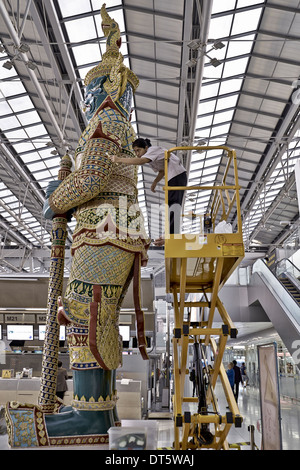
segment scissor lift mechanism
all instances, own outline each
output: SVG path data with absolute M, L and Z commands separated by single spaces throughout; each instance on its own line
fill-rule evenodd
M 237 428 L 241 426 L 242 420 L 222 360 L 228 336 L 236 337 L 237 331 L 218 295 L 220 289 L 239 264 L 244 256 L 236 156 L 235 151 L 224 146 L 176 147 L 165 152 L 165 200 L 167 208 L 168 189 L 181 189 L 197 191 L 212 191 L 211 198 L 210 214 L 212 222 L 212 232 L 219 221 L 223 220 L 227 221 L 234 213 L 238 224 L 234 233 L 210 233 L 170 235 L 168 217 L 165 218 L 165 255 L 167 292 L 173 294 L 174 315 L 173 350 L 174 388 L 173 406 L 174 414 L 174 448 L 183 450 L 194 448 L 228 449 L 227 436 L 233 423 Z M 222 183 L 217 186 L 197 186 L 176 188 L 168 186 L 168 161 L 171 152 L 182 150 L 196 150 L 207 151 L 217 149 L 222 150 L 226 163 Z M 204 398 L 208 407 L 200 408 L 196 414 L 184 410 L 186 403 L 199 402 L 199 397 L 184 397 L 184 385 L 189 372 L 187 363 L 189 356 L 189 347 L 191 343 L 201 349 L 209 345 L 214 357 L 214 364 L 209 374 L 209 385 Z M 229 409 L 224 415 L 219 412 L 215 388 L 219 376 Z M 199 321 L 195 323 L 183 317 L 186 307 L 199 307 Z M 217 309 L 224 325 L 219 328 L 213 327 L 215 309 Z M 198 294 L 199 301 L 186 301 L 186 294 Z M 207 428 L 212 439 L 205 439 Z M 219 336 L 219 342 L 214 338 Z M 209 404 L 212 409 L 208 411 Z

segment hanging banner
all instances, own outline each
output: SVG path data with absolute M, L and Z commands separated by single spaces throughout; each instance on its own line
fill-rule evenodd
M 260 392 L 261 413 L 262 435 L 262 450 L 282 450 L 280 402 L 277 360 L 277 352 L 276 343 L 272 343 L 270 344 L 262 345 L 258 346 L 258 360 L 259 370 Z

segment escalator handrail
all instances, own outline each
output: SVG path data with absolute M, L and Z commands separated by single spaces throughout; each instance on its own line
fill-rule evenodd
M 277 269 L 278 265 L 284 261 L 284 262 L 288 261 L 286 262 L 290 263 L 299 273 L 300 276 L 300 270 L 290 259 L 286 258 L 281 258 L 283 259 L 279 260 L 275 263 L 275 268 L 276 276 L 277 278 Z
M 274 277 L 280 284 L 293 300 L 298 306 L 298 301 L 296 300 L 292 294 L 281 281 L 277 276 L 278 275 L 275 275 L 273 270 L 269 267 L 266 261 L 267 260 L 261 259 L 265 266 L 270 272 Z
M 282 258 L 282 259 L 276 262 L 275 265 L 275 273 L 278 280 L 285 286 L 282 282 L 280 278 L 280 275 L 283 274 L 287 275 L 287 278 L 289 281 L 297 291 L 299 294 L 300 292 L 300 283 L 299 279 L 295 276 L 293 272 L 291 272 L 287 269 L 281 273 L 279 274 L 277 272 L 277 268 L 280 263 L 284 261 L 284 262 L 288 262 L 293 268 L 299 272 L 299 277 L 300 275 L 300 271 L 297 267 L 290 259 L 286 258 Z M 290 295 L 294 298 L 293 294 L 291 292 Z

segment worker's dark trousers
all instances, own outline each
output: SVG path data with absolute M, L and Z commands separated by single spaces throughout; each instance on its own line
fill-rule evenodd
M 184 190 L 170 190 L 168 193 L 169 218 L 169 230 L 170 234 L 180 233 L 181 217 L 181 207 L 184 194 Z M 168 183 L 169 186 L 187 186 L 187 173 L 183 172 L 169 180 Z

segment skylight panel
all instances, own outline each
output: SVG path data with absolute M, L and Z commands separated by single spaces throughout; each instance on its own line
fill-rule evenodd
M 76 43 L 96 38 L 97 34 L 93 17 L 87 17 L 65 22 L 65 25 L 70 41 Z
M 31 229 L 33 227 L 39 227 L 39 225 L 34 217 L 30 214 L 26 217 L 24 217 L 24 213 L 22 219 L 28 226 L 30 224 Z
M 230 79 L 232 80 L 227 80 L 222 83 L 221 82 L 220 91 L 220 95 L 239 91 L 241 88 L 243 81 L 242 79 Z
M 48 135 L 45 126 L 42 124 L 38 124 L 40 125 L 33 126 L 26 128 L 26 132 L 27 134 L 30 138 L 34 138 L 38 136 L 47 135 Z
M 74 47 L 72 49 L 76 62 L 78 66 L 84 65 L 88 63 L 100 62 L 101 60 L 101 55 L 99 47 L 100 46 L 96 43 L 89 44 L 91 43 L 83 45 L 82 45 Z
M 206 85 L 210 81 L 220 79 L 222 75 L 222 71 L 223 69 L 221 66 L 217 67 L 213 67 L 209 62 L 209 60 L 207 60 L 204 66 L 205 67 L 204 70 L 203 85 Z
M 23 126 L 37 122 L 40 122 L 40 118 L 37 112 L 38 111 L 31 111 L 27 113 L 18 114 L 18 119 Z
M 20 157 L 25 164 L 32 163 L 40 159 L 40 157 L 39 153 L 35 152 L 29 152 L 31 153 L 20 154 Z
M 210 116 L 199 117 L 197 118 L 196 123 L 196 132 L 202 131 L 201 130 L 201 128 L 209 126 L 212 124 L 213 116 L 214 115 L 208 115 Z
M 7 101 L 3 100 L 0 99 L 0 115 L 3 116 L 10 114 L 11 114 L 12 111 L 10 106 L 8 105 Z
M 211 130 L 211 135 L 212 137 L 215 136 L 226 134 L 228 133 L 230 127 L 230 123 L 222 125 L 214 126 L 213 126 Z
M 265 0 L 238 0 L 237 8 L 241 8 L 246 7 L 257 4 L 261 4 L 265 2 Z
M 4 67 L 3 66 L 3 65 L 7 59 L 8 61 L 9 57 L 7 56 L 6 55 L 5 60 L 0 60 L 0 79 L 3 80 L 11 79 L 12 80 L 19 81 L 15 68 L 14 69 L 14 65 L 10 70 Z
M 47 178 L 49 178 L 49 175 L 52 176 L 50 172 L 47 170 L 43 171 L 39 171 L 33 172 L 34 175 L 37 180 Z
M 232 30 L 231 34 L 234 35 L 242 33 L 249 31 L 255 31 L 257 28 L 261 13 L 262 9 L 263 8 L 259 7 L 256 9 L 240 12 L 235 14 Z
M 15 116 L 8 116 L 10 117 L 0 119 L 0 128 L 4 131 L 8 130 L 9 129 L 14 129 L 21 126 L 18 120 Z
M 226 16 L 216 17 L 211 19 L 210 26 L 209 36 L 210 38 L 215 40 L 219 38 L 226 37 L 230 35 L 230 31 L 233 18 L 233 15 L 224 15 Z
M 12 209 L 10 210 L 18 208 L 20 207 L 20 203 L 19 202 L 15 197 L 14 202 L 11 202 L 6 205 L 10 208 L 8 209 Z
M 27 166 L 31 172 L 37 171 L 41 169 L 45 170 L 45 165 L 43 161 L 41 160 L 38 161 L 27 165 Z
M 27 139 L 28 137 L 26 133 L 23 129 L 17 129 L 19 130 L 7 131 L 6 134 L 7 138 L 12 142 L 16 142 L 19 140 L 23 139 Z
M 220 110 L 228 108 L 231 108 L 235 106 L 238 98 L 238 94 L 234 94 L 236 95 L 228 96 L 230 97 L 219 98 L 217 102 L 216 109 L 216 110 Z
M 207 98 L 213 97 L 217 96 L 219 87 L 219 84 L 217 83 L 213 83 L 215 84 L 203 86 L 201 89 L 200 95 L 200 99 L 203 100 Z
M 49 157 L 43 160 L 48 169 L 51 170 L 55 169 L 60 166 L 60 164 L 61 158 L 59 156 L 55 156 L 53 157 Z
M 32 150 L 35 150 L 35 147 L 31 144 L 33 143 L 28 142 L 24 142 L 22 143 L 14 143 L 12 144 L 17 153 L 20 153 Z
M 228 45 L 227 54 L 227 58 L 244 55 L 245 54 L 249 54 L 251 51 L 253 43 L 252 41 L 254 40 L 255 36 L 253 33 L 252 35 L 248 35 L 241 38 L 233 39 L 230 40 Z
M 207 114 L 213 112 L 215 109 L 215 100 L 210 100 L 212 101 L 208 101 L 204 102 L 200 101 L 197 112 L 198 115 L 203 114 Z
M 216 113 L 214 116 L 214 118 L 213 123 L 216 124 L 223 122 L 229 121 L 232 120 L 233 114 L 234 114 L 234 110 L 229 110 L 231 111 L 225 111 L 220 113 Z
M 120 5 L 122 5 L 122 0 L 107 0 L 105 1 L 106 7 L 106 9 L 109 10 L 109 8 Z M 93 10 L 99 10 L 99 0 L 91 0 Z M 68 1 L 70 0 L 65 0 Z
M 249 58 L 247 57 L 243 57 L 245 58 L 240 58 L 226 62 L 224 66 L 223 77 L 229 77 L 231 76 L 245 73 Z
M 121 52 L 123 56 L 127 56 L 128 54 L 128 50 L 127 43 L 123 42 L 121 43 L 120 52 Z M 129 62 L 127 62 L 127 57 L 124 57 L 124 62 L 127 67 L 129 67 Z
M 218 13 L 223 12 L 229 10 L 233 10 L 235 7 L 236 0 L 225 0 L 227 1 L 221 0 L 214 0 L 213 2 L 212 11 L 212 15 Z
M 19 97 L 13 99 L 9 99 L 8 102 L 12 109 L 12 111 L 16 113 L 20 111 L 24 111 L 26 109 L 30 108 L 34 108 L 31 98 L 27 95 Z
M 190 181 L 194 181 L 198 179 L 200 182 L 199 178 L 201 178 L 203 171 L 203 169 L 201 168 L 192 169 L 192 167 L 191 166 L 190 175 Z
M 129 59 L 128 57 L 124 57 L 124 58 L 123 62 L 126 67 L 129 68 L 130 68 L 130 64 Z
M 1 82 L 0 87 L 1 93 L 2 91 L 3 96 L 7 97 L 14 96 L 21 94 L 26 93 L 26 91 L 21 81 L 15 80 L 11 80 L 13 81 L 6 81 Z
M 6 202 L 4 203 L 8 206 L 12 203 L 17 202 L 17 198 L 8 190 L 6 195 L 1 197 L 2 202 Z
M 70 3 L 70 0 L 59 0 L 59 5 L 62 15 L 65 17 L 76 15 L 87 12 L 91 11 L 90 0 L 72 0 Z M 98 10 L 99 8 L 99 3 L 98 5 Z

